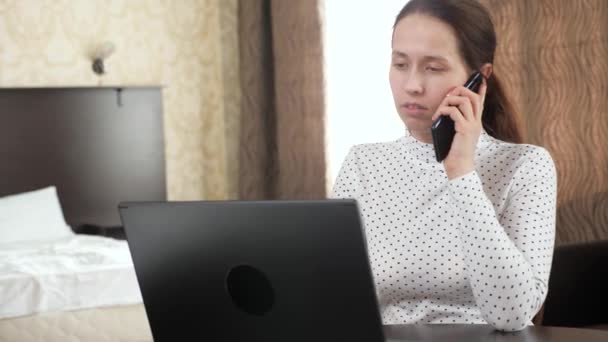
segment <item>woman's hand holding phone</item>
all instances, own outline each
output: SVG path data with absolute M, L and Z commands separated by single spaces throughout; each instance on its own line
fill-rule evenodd
M 475 166 L 474 162 L 476 146 L 480 136 L 482 128 L 482 116 L 487 87 L 485 78 L 479 88 L 479 93 L 476 93 L 462 86 L 456 87 L 448 93 L 431 119 L 434 121 L 442 115 L 448 116 L 454 121 L 455 135 L 447 157 L 443 161 L 448 179 L 453 179 L 475 170 Z

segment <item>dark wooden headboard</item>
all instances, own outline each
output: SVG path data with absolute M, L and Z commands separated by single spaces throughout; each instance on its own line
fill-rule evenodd
M 56 186 L 67 223 L 73 227 L 86 224 L 108 227 L 121 226 L 117 206 L 120 201 L 151 201 L 166 200 L 166 186 L 161 89 L 157 87 L 91 88 L 0 88 L 0 196 L 28 191 L 52 185 Z

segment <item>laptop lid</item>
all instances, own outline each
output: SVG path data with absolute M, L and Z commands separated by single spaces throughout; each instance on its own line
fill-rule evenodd
M 382 328 L 363 231 L 356 202 L 352 200 L 323 200 L 319 201 L 219 201 L 140 203 L 121 203 L 119 207 L 152 333 L 155 341 L 295 341 L 383 341 Z

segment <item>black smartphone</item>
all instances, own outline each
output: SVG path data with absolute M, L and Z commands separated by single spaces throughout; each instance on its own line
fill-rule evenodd
M 447 156 L 451 147 L 453 139 L 455 135 L 454 121 L 449 116 L 442 115 L 432 124 L 431 130 L 435 154 L 438 162 L 443 161 Z M 482 75 L 479 71 L 475 71 L 465 83 L 463 86 L 477 93 L 482 81 Z

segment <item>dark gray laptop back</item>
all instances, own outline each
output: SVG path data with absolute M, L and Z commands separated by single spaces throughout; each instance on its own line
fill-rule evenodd
M 154 340 L 158 342 L 171 341 L 255 342 L 260 341 L 358 341 L 383 342 L 381 322 L 359 214 L 356 203 L 350 200 L 327 200 L 323 201 L 270 201 L 252 202 L 242 201 L 143 203 L 121 203 L 120 211 Z

